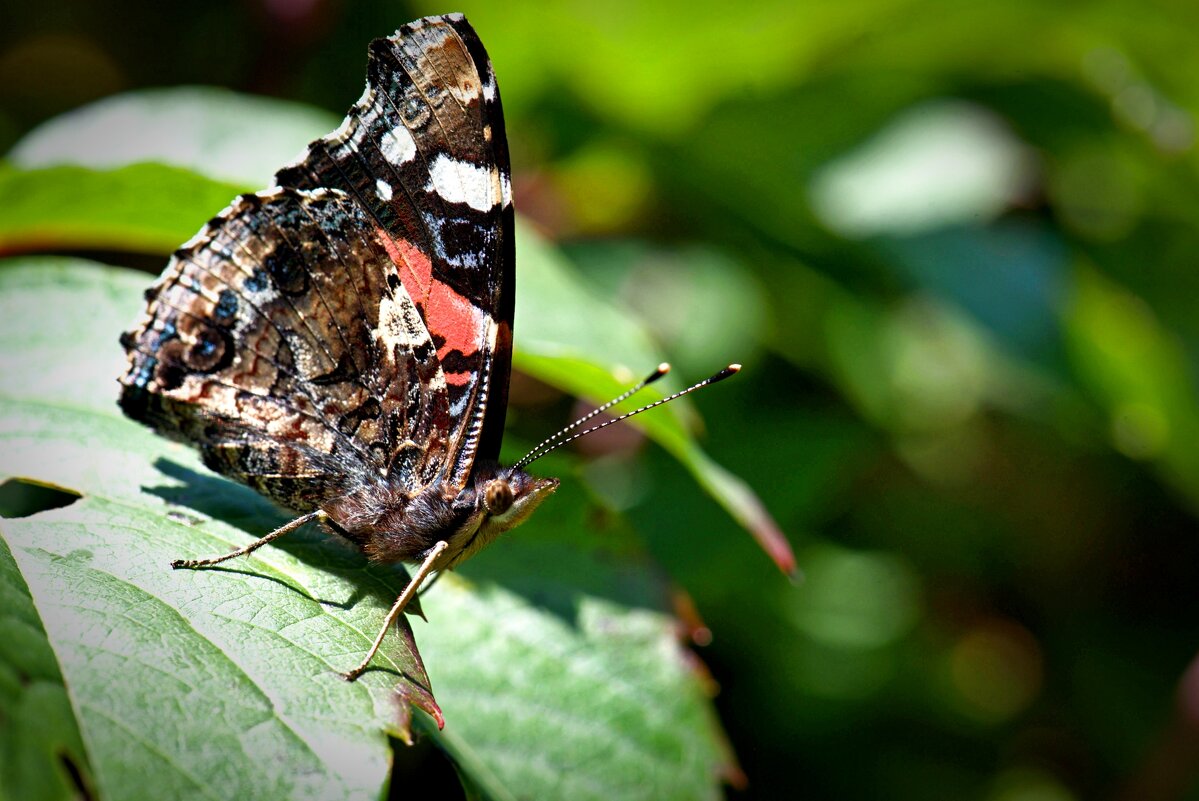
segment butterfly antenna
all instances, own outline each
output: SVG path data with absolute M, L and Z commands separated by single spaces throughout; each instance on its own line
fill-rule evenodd
M 517 468 L 531 461 L 530 456 L 559 439 L 563 436 L 609 408 L 623 401 L 650 384 L 656 381 L 668 373 L 672 367 L 664 361 L 646 378 L 620 395 L 595 409 L 554 434 L 537 445 L 516 464 Z
M 704 387 L 728 378 L 741 370 L 741 364 L 732 364 L 704 380 L 673 394 L 565 438 L 563 436 L 612 406 L 626 399 L 649 384 L 665 375 L 669 368 L 668 364 L 662 363 L 657 370 L 641 382 L 616 398 L 604 404 L 547 439 L 535 447 L 513 466 L 517 469 L 522 468 L 551 452 L 577 439 L 669 402 Z

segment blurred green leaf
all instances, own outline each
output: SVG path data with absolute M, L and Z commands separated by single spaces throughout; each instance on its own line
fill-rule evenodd
M 26 170 L 68 165 L 108 170 L 149 162 L 182 168 L 219 182 L 253 188 L 267 187 L 277 169 L 300 154 L 309 142 L 335 128 L 341 118 L 309 106 L 210 87 L 175 87 L 129 92 L 105 98 L 52 119 L 27 134 L 7 155 L 14 164 Z
M 527 226 L 518 228 L 518 257 L 520 290 L 517 294 L 514 365 L 521 370 L 582 397 L 601 402 L 617 395 L 659 363 L 647 336 L 637 324 L 594 293 L 589 293 L 561 255 L 549 248 Z M 750 487 L 705 455 L 673 409 L 641 415 L 632 421 L 690 470 L 696 481 L 754 536 L 772 560 L 787 574 L 795 570 L 795 561 L 785 536 Z M 663 396 L 652 387 L 644 391 L 642 404 Z
M 1066 325 L 1069 345 L 1081 379 L 1086 381 L 1108 411 L 1112 445 L 1129 457 L 1159 462 L 1168 480 L 1185 492 L 1193 508 L 1199 508 L 1199 454 L 1193 444 L 1199 440 L 1199 408 L 1186 357 L 1178 342 L 1163 329 L 1150 308 L 1141 300 L 1088 267 L 1080 267 Z
M 616 306 L 631 309 L 670 357 L 671 363 L 686 375 L 698 377 L 707 374 L 731 358 L 750 364 L 761 359 L 760 347 L 772 326 L 768 293 L 750 267 L 724 251 L 696 246 L 656 248 L 640 240 L 586 241 L 564 249 L 582 277 Z
M 959 223 L 991 220 L 1033 191 L 1035 170 L 1033 156 L 997 116 L 979 106 L 960 102 L 940 101 L 909 108 L 866 143 L 824 166 L 814 178 L 808 192 L 823 223 L 847 237 L 861 238 L 882 233 L 904 235 Z
M 136 164 L 104 171 L 74 166 L 61 166 L 26 171 L 0 165 L 0 205 L 5 211 L 0 220 L 0 252 L 100 249 L 144 253 L 167 253 L 174 249 L 246 187 L 214 181 L 179 168 L 155 164 Z
M 833 37 L 859 23 L 866 9 L 850 10 L 840 5 L 830 14 L 813 8 L 807 18 L 785 12 L 790 6 L 782 0 L 771 0 L 733 9 L 709 2 L 704 10 L 677 0 L 652 4 L 624 1 L 584 10 L 567 2 L 519 2 L 496 6 L 468 3 L 465 12 L 484 37 L 501 79 L 501 89 L 519 110 L 531 95 L 563 83 L 585 103 L 624 124 L 654 132 L 679 133 L 722 96 L 784 84 L 809 55 L 813 36 L 801 34 L 823 28 Z M 530 49 L 529 30 L 553 30 Z M 431 4 L 424 4 L 424 13 L 442 13 Z
M 921 236 L 879 240 L 878 249 L 889 257 L 897 273 L 912 280 L 915 286 L 959 306 L 985 328 L 1014 357 L 1061 372 L 1063 366 L 1059 309 L 1065 299 L 1070 278 L 1069 255 L 1064 242 L 1047 227 L 1009 219 L 990 226 L 952 226 Z

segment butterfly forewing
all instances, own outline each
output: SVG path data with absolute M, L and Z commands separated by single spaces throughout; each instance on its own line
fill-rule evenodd
M 396 36 L 374 41 L 369 49 L 367 89 L 337 131 L 313 143 L 300 160 L 276 175 L 278 185 L 303 188 L 328 187 L 343 190 L 366 210 L 377 226 L 399 271 L 400 280 L 422 316 L 433 339 L 448 387 L 452 425 L 448 436 L 453 448 L 441 479 L 449 490 L 463 487 L 476 456 L 498 457 L 510 367 L 514 264 L 508 154 L 499 95 L 489 60 L 472 28 L 458 15 L 420 20 L 403 27 Z

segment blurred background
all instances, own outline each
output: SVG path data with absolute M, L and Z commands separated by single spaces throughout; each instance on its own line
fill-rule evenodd
M 607 2 L 408 3 L 299 0 L 187 3 L 70 1 L 6 3 L 0 33 L 0 153 L 41 121 L 92 100 L 137 87 L 210 84 L 305 102 L 341 114 L 361 91 L 366 42 L 422 14 L 466 11 L 490 52 L 505 100 L 518 210 L 581 267 L 594 290 L 638 314 L 681 374 L 696 379 L 733 360 L 746 364 L 744 374 L 695 400 L 707 423 L 706 450 L 756 489 L 789 536 L 807 580 L 793 587 L 668 455 L 649 447 L 634 461 L 594 461 L 590 478 L 631 520 L 712 635 L 698 651 L 720 689 L 715 702 L 748 782 L 733 798 L 987 799 L 991 801 L 1199 798 L 1199 536 L 1199 394 L 1199 181 L 1195 129 L 1199 98 L 1199 8 L 1187 3 L 921 2 L 870 0 L 830 3 Z M 538 388 L 516 385 L 516 406 L 538 403 Z M 401 754 L 400 770 L 429 770 L 428 759 Z

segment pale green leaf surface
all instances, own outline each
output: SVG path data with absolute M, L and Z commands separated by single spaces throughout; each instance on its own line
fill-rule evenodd
M 253 189 L 268 186 L 276 169 L 299 155 L 310 141 L 332 131 L 340 120 L 331 114 L 305 105 L 264 97 L 252 96 L 214 87 L 178 87 L 167 89 L 148 89 L 108 97 L 49 120 L 28 133 L 11 151 L 7 158 L 24 169 L 72 165 L 107 171 L 139 163 L 152 162 L 186 169 L 217 181 Z

